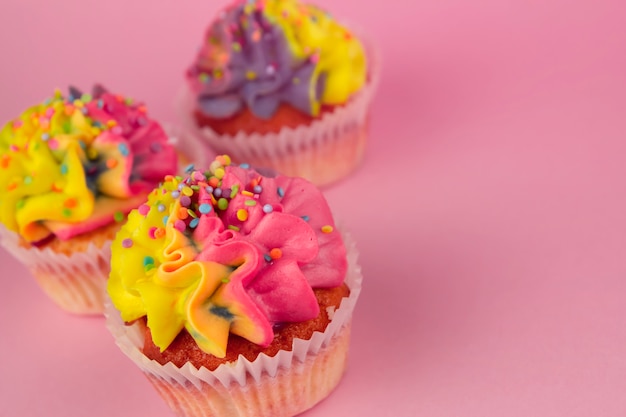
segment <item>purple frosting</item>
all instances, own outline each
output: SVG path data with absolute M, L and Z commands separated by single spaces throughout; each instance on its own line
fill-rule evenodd
M 247 14 L 244 10 L 245 5 L 241 4 L 223 12 L 219 19 L 209 28 L 206 41 L 199 53 L 197 60 L 188 71 L 188 75 L 197 94 L 198 108 L 206 115 L 215 118 L 227 118 L 239 112 L 246 106 L 259 118 L 268 119 L 272 117 L 281 102 L 287 103 L 306 114 L 313 115 L 312 99 L 318 102 L 324 87 L 324 78 L 323 73 L 314 80 L 315 63 L 310 59 L 297 59 L 292 55 L 282 30 L 278 25 L 271 24 L 259 9 Z M 315 83 L 313 90 L 315 97 L 311 97 L 311 83 Z

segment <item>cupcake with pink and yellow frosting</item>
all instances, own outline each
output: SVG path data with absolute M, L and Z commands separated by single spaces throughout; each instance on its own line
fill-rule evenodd
M 30 108 L 5 125 L 0 132 L 0 229 L 2 233 L 2 245 L 24 263 L 51 298 L 63 308 L 71 312 L 85 314 L 102 312 L 105 283 L 109 272 L 110 242 L 130 211 L 144 201 L 147 195 L 164 175 L 176 173 L 177 156 L 166 135 L 158 123 L 148 117 L 145 106 L 122 96 L 112 94 L 97 86 L 91 94 L 84 94 L 73 87 L 66 97 L 58 91 L 43 103 Z
M 310 408 L 329 394 L 339 381 L 345 369 L 352 312 L 360 291 L 361 276 L 354 245 L 338 231 L 326 201 L 316 187 L 302 178 L 263 175 L 246 165 L 233 165 L 228 156 L 218 156 L 206 172 L 189 167 L 186 177 L 169 177 L 151 193 L 146 203 L 130 213 L 127 224 L 120 230 L 112 246 L 111 273 L 107 288 L 113 304 L 107 311 L 108 326 L 122 350 L 139 366 L 174 411 L 180 416 L 291 416 Z
M 209 27 L 196 57 L 186 73 L 186 88 L 181 101 L 181 117 L 191 132 L 203 143 L 207 144 L 219 153 L 229 153 L 235 161 L 268 167 L 290 176 L 303 176 L 318 185 L 331 183 L 345 176 L 359 164 L 365 150 L 369 106 L 377 81 L 379 69 L 374 48 L 360 36 L 318 7 L 295 0 L 238 0 L 221 12 Z

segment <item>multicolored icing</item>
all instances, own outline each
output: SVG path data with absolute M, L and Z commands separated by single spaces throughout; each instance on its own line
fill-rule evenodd
M 147 116 L 145 107 L 121 96 L 108 93 L 101 87 L 96 87 L 92 94 L 83 94 L 74 88 L 66 98 L 58 91 L 42 104 L 29 108 L 16 119 L 6 124 L 0 132 L 0 222 L 10 230 L 17 232 L 28 242 L 37 244 L 54 235 L 63 240 L 125 218 L 125 214 L 144 200 L 146 195 L 165 175 L 176 173 L 177 157 L 162 128 Z
M 147 202 L 129 214 L 127 223 L 118 234 L 112 246 L 112 268 L 108 288 L 112 301 L 127 323 L 146 315 L 154 342 L 163 352 L 184 327 L 203 351 L 221 358 L 225 356 L 229 332 L 262 346 L 267 346 L 273 339 L 273 325 L 277 323 L 306 321 L 319 315 L 319 307 L 312 288 L 336 287 L 343 282 L 347 270 L 346 253 L 341 236 L 335 229 L 331 213 L 320 191 L 304 179 L 279 176 L 272 178 L 261 175 L 245 165 L 233 166 L 227 156 L 218 156 L 206 173 L 189 166 L 187 178 L 169 176 L 160 187 L 150 194 Z
M 317 116 L 322 105 L 342 105 L 366 82 L 366 59 L 363 46 L 346 28 L 340 25 L 325 12 L 311 5 L 304 5 L 295 0 L 239 0 L 220 14 L 210 27 L 195 62 L 188 71 L 187 76 L 193 91 L 197 96 L 199 109 L 208 116 L 215 118 L 227 118 L 239 112 L 247 106 L 257 117 L 267 119 L 271 117 L 282 102 L 287 103 L 308 115 Z

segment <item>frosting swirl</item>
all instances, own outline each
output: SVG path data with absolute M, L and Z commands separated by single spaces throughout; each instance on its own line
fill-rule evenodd
M 146 203 L 130 213 L 127 224 L 121 229 L 112 245 L 112 265 L 108 288 L 111 299 L 125 321 L 129 322 L 145 316 L 155 344 L 164 351 L 184 327 L 202 350 L 218 357 L 225 357 L 229 332 L 262 346 L 268 346 L 273 339 L 273 325 L 282 322 L 298 322 L 312 319 L 320 313 L 312 288 L 335 287 L 343 282 L 347 268 L 346 253 L 340 234 L 335 231 L 331 213 L 322 195 L 312 184 L 300 178 L 266 177 L 245 166 L 231 166 L 228 156 L 219 156 L 206 173 L 190 168 L 186 179 L 168 176 L 160 187 L 150 194 Z
M 345 103 L 366 81 L 366 61 L 363 46 L 347 29 L 340 25 L 325 12 L 311 5 L 304 5 L 295 0 L 241 0 L 222 12 L 209 28 L 196 60 L 187 73 L 192 90 L 197 94 L 199 109 L 207 115 L 216 118 L 227 118 L 239 112 L 246 106 L 259 118 L 267 119 L 271 117 L 282 102 L 287 103 L 308 115 L 317 116 L 322 105 L 337 105 Z
M 177 163 L 175 152 L 162 128 L 154 121 L 147 117 L 145 107 L 119 95 L 110 94 L 100 87 L 96 87 L 92 94 L 84 94 L 72 88 L 66 98 L 58 91 L 42 104 L 31 107 L 14 120 L 5 124 L 0 133 L 0 221 L 10 230 L 17 232 L 28 242 L 36 244 L 53 235 L 63 240 L 124 218 L 124 214 L 137 205 L 164 175 L 175 172 Z

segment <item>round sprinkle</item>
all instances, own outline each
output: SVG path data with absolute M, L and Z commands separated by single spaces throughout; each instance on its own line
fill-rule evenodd
M 44 141 L 48 141 L 50 138 L 50 137 L 49 133 L 44 133 L 41 135 L 41 139 Z
M 222 193 L 222 189 L 220 188 L 215 188 L 213 192 L 213 195 L 218 198 L 221 197 Z
M 131 248 L 133 245 L 133 243 L 132 239 L 128 238 L 124 239 L 123 238 L 121 245 L 122 243 L 122 247 L 127 248 Z
M 177 198 L 180 197 L 180 192 L 177 190 L 175 190 L 171 192 L 171 194 L 173 198 Z
M 214 174 L 218 179 L 222 179 L 224 177 L 225 173 L 224 169 L 221 167 L 220 167 L 216 169 Z
M 31 184 L 33 180 L 32 177 L 28 176 L 25 176 L 23 180 L 24 184 L 27 185 Z
M 204 203 L 199 206 L 199 210 L 201 214 L 207 214 L 211 212 L 212 208 L 212 207 L 210 204 Z
M 187 213 L 190 217 L 194 218 L 194 219 L 198 217 L 196 213 L 191 209 L 187 209 Z
M 189 196 L 185 195 L 182 195 L 180 199 L 180 204 L 184 207 L 189 207 L 189 206 L 191 203 L 191 199 Z
M 64 202 L 64 206 L 68 208 L 73 208 L 77 206 L 77 200 L 74 198 L 69 198 Z
M 158 212 L 164 212 L 166 208 L 164 204 L 158 204 L 157 207 Z
M 266 261 L 267 262 L 271 262 L 272 260 L 271 256 L 269 254 L 266 254 L 265 253 L 264 258 Z
M 148 234 L 151 239 L 155 239 L 156 237 L 155 233 L 156 233 L 157 228 L 155 227 L 151 227 L 148 232 Z
M 117 222 L 122 222 L 124 219 L 125 218 L 124 213 L 118 211 L 114 213 L 114 220 Z
M 107 158 L 106 164 L 107 168 L 111 169 L 115 168 L 118 164 L 118 162 L 116 159 L 112 158 L 108 159 Z
M 321 231 L 324 233 L 328 233 L 326 234 L 333 232 L 334 228 L 333 227 L 329 225 L 324 225 L 326 226 L 322 226 Z
M 159 239 L 160 238 L 164 236 L 165 236 L 165 229 L 161 228 L 156 228 L 155 233 L 154 231 L 155 238 Z
M 239 168 L 245 169 L 249 169 L 250 167 L 251 166 L 247 163 L 243 163 L 239 165 L 241 167 Z
M 272 205 L 268 204 L 265 204 L 262 209 L 264 213 L 266 213 L 267 214 L 272 212 L 273 210 L 273 209 Z
M 181 207 L 178 211 L 178 217 L 183 220 L 187 219 L 189 215 L 187 210 L 185 207 Z
M 279 197 L 284 197 L 285 193 L 283 188 L 282 187 L 278 187 L 277 189 L 277 193 Z
M 122 143 L 118 145 L 118 149 L 120 152 L 122 156 L 126 157 L 129 155 L 129 151 L 128 146 L 124 143 Z M 115 133 L 114 131 L 113 133 Z
M 224 210 L 226 210 L 228 207 L 228 200 L 224 198 L 220 198 L 217 203 L 219 209 Z
M 51 150 L 55 150 L 58 148 L 59 144 L 57 140 L 55 139 L 49 139 L 47 142 L 49 147 Z
M 272 259 L 278 259 L 282 257 L 282 253 L 281 249 L 277 248 L 272 248 L 274 249 L 271 249 L 269 254 Z
M 154 265 L 154 258 L 150 256 L 145 256 L 143 260 L 143 266 L 145 267 L 149 265 Z
M 151 207 L 146 204 L 142 204 L 142 205 L 138 207 L 138 211 L 141 215 L 146 216 L 149 212 Z
M 71 214 L 71 210 L 68 208 L 64 208 L 62 212 L 63 216 L 66 217 L 70 217 L 72 213 Z
M 181 232 L 184 232 L 186 228 L 186 225 L 184 221 L 179 219 L 175 221 L 174 226 L 175 229 Z
M 183 186 L 182 192 L 184 195 L 189 197 L 193 195 L 193 190 L 189 187 L 185 186 L 184 188 Z
M 247 220 L 248 218 L 248 211 L 245 209 L 239 209 L 236 214 L 237 214 L 237 219 L 242 222 Z
M 253 188 L 253 192 L 257 194 L 260 194 L 261 193 L 263 189 L 261 185 L 255 185 Z
M 310 218 L 308 215 L 304 215 L 300 217 L 302 218 L 302 219 L 307 222 L 311 219 Z
M 213 187 L 209 186 L 206 186 L 205 189 L 206 192 L 210 194 L 212 194 L 214 190 Z
M 199 223 L 199 219 L 197 218 L 195 218 L 191 220 L 189 224 L 190 228 L 196 228 Z

